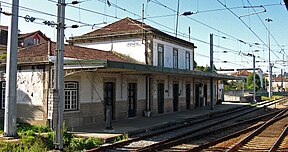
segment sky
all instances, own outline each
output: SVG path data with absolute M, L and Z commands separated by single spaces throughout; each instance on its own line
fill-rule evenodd
M 206 66 L 210 63 L 209 54 L 210 48 L 209 44 L 210 40 L 210 34 L 213 34 L 214 50 L 214 61 L 216 68 L 226 69 L 227 68 L 253 68 L 253 62 L 252 57 L 246 55 L 249 53 L 255 55 L 256 59 L 256 68 L 261 68 L 263 72 L 267 72 L 268 68 L 269 49 L 269 34 L 271 50 L 270 56 L 271 63 L 274 64 L 273 70 L 273 74 L 279 74 L 282 68 L 286 72 L 288 72 L 287 64 L 288 54 L 288 12 L 285 6 L 281 5 L 284 0 L 183 0 L 179 0 L 179 14 L 177 18 L 177 12 L 178 0 L 80 0 L 81 4 L 71 5 L 72 0 L 66 0 L 66 22 L 65 36 L 67 40 L 72 36 L 78 36 L 97 29 L 123 18 L 128 17 L 135 19 L 141 19 L 143 5 L 144 9 L 145 23 L 171 35 L 176 36 L 176 24 L 177 26 L 177 37 L 194 43 L 197 47 L 195 51 L 195 59 L 198 65 Z M 40 30 L 48 37 L 56 42 L 56 28 L 43 24 L 44 21 L 56 22 L 56 15 L 57 11 L 56 0 L 20 0 L 19 21 L 19 29 L 22 33 L 26 33 Z M 4 12 L 11 12 L 11 6 L 12 0 L 0 0 L 2 8 Z M 9 17 L 1 14 L 0 25 L 10 25 Z M 27 22 L 23 17 L 28 15 L 36 19 L 32 22 Z M 180 15 L 189 11 L 194 13 L 188 16 Z M 81 27 L 74 29 L 70 27 L 76 24 Z M 271 18 L 273 21 L 268 23 L 265 19 Z M 190 28 L 190 41 L 189 38 L 189 26 Z

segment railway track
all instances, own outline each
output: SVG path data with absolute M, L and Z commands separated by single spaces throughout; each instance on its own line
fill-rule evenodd
M 244 134 L 252 130 L 253 130 L 265 123 L 263 121 L 267 120 L 272 117 L 279 113 L 279 109 L 278 111 L 273 112 L 253 118 L 244 121 L 223 126 L 217 126 L 211 129 L 208 129 L 205 131 L 200 132 L 197 134 L 192 135 L 181 138 L 183 139 L 178 139 L 178 141 L 174 141 L 169 144 L 166 144 L 163 149 L 157 149 L 159 150 L 172 152 L 170 151 L 183 151 L 190 152 L 201 151 L 204 149 L 220 142 L 226 141 L 226 140 L 236 136 L 236 137 L 240 134 Z M 207 150 L 210 151 L 222 151 L 221 147 L 216 147 L 218 148 L 213 148 L 213 150 Z M 230 137 L 225 135 L 230 134 Z M 257 122 L 256 124 L 254 123 Z M 229 142 L 228 145 L 230 144 Z
M 288 109 L 286 108 L 282 113 L 274 117 L 268 121 L 260 127 L 245 137 L 230 148 L 226 151 L 228 152 L 237 151 L 274 151 L 276 150 L 278 146 L 275 146 L 277 142 L 280 143 L 282 142 L 281 136 L 280 136 L 285 129 L 287 125 L 288 121 Z M 284 116 L 279 116 L 279 115 L 283 115 Z
M 272 152 L 277 151 L 282 151 L 280 152 L 288 151 L 288 140 L 287 133 L 288 129 L 287 125 L 288 121 L 288 114 L 287 109 L 282 110 L 278 115 L 270 119 L 266 123 L 263 122 L 254 126 L 246 128 L 237 132 L 228 135 L 223 137 L 201 145 L 195 148 L 192 148 L 185 151 L 194 151 L 192 152 L 199 151 L 207 152 L 218 151 L 216 152 L 223 151 L 227 152 L 236 151 L 268 151 Z
M 167 129 L 161 130 L 161 131 L 145 135 L 125 141 L 97 148 L 89 150 L 87 151 L 155 151 L 159 149 L 163 149 L 166 146 L 171 146 L 171 142 L 175 141 L 188 135 L 197 135 L 200 131 L 205 130 L 208 128 L 212 128 L 218 125 L 225 123 L 230 124 L 238 121 L 246 118 L 238 119 L 244 116 L 256 111 L 260 108 L 249 108 L 245 107 L 247 108 L 242 108 L 232 112 L 223 113 L 216 116 L 205 119 L 195 121 L 186 123 L 175 127 L 171 127 Z M 271 105 L 282 101 L 287 99 L 280 99 L 272 103 L 266 102 L 260 103 L 263 107 Z

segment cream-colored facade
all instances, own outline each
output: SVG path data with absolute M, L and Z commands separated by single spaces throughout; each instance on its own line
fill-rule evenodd
M 145 40 L 141 39 L 142 34 L 119 36 L 106 38 L 81 40 L 78 41 L 70 40 L 71 46 L 66 46 L 65 54 L 64 77 L 65 84 L 64 89 L 64 120 L 66 125 L 70 128 L 100 123 L 104 123 L 108 111 L 111 106 L 112 115 L 112 119 L 117 120 L 125 119 L 133 117 L 138 117 L 151 116 L 188 110 L 192 110 L 196 108 L 214 105 L 222 96 L 223 89 L 220 84 L 222 79 L 234 79 L 235 77 L 217 74 L 208 72 L 194 71 L 194 44 L 166 34 L 157 30 L 156 34 L 152 33 L 145 35 Z M 18 110 L 18 115 L 19 120 L 31 123 L 42 124 L 49 124 L 50 120 L 49 114 L 50 102 L 49 104 L 50 97 L 49 90 L 53 89 L 53 57 L 51 43 L 48 43 L 47 48 L 38 46 L 41 52 L 47 53 L 41 56 L 26 57 L 22 54 L 25 60 L 19 62 L 19 66 L 17 86 Z M 127 56 L 137 61 L 137 63 L 119 61 L 123 56 Z M 5 64 L 1 64 L 0 69 L 2 72 L 1 82 L 6 81 L 5 74 Z M 213 102 L 211 102 L 211 81 L 213 81 Z M 95 58 L 91 59 L 84 59 L 93 54 L 95 51 Z M 110 56 L 109 60 L 100 55 L 105 53 Z M 112 53 L 108 54 L 107 52 L 116 52 L 122 55 L 121 57 Z M 3 116 L 5 110 L 1 109 L 0 114 Z M 97 51 L 90 48 L 97 48 Z

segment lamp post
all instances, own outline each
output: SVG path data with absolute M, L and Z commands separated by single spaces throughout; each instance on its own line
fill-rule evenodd
M 271 50 L 270 45 L 270 24 L 268 24 L 268 43 L 269 55 L 268 64 L 269 80 L 269 98 L 273 97 L 272 96 L 272 67 L 270 62 L 271 59 L 270 56 L 271 58 L 270 54 Z M 272 19 L 268 18 L 264 20 L 267 21 L 269 23 L 273 21 Z

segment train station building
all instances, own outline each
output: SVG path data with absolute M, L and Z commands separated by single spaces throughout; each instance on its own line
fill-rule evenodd
M 68 43 L 65 47 L 64 58 L 64 78 L 65 82 L 64 91 L 64 117 L 65 125 L 70 128 L 100 123 L 103 123 L 109 116 L 114 120 L 118 120 L 139 117 L 152 117 L 157 115 L 195 109 L 200 107 L 211 106 L 211 104 L 216 104 L 223 99 L 223 85 L 222 80 L 240 79 L 242 78 L 231 76 L 194 70 L 194 53 L 196 46 L 192 43 L 172 36 L 136 20 L 129 18 L 125 18 L 96 30 L 79 36 L 69 38 Z M 19 49 L 18 56 L 17 103 L 17 116 L 19 120 L 34 124 L 39 124 L 44 125 L 49 124 L 51 111 L 49 103 L 54 79 L 54 68 L 56 44 L 47 39 L 47 41 L 31 46 Z M 0 114 L 3 118 L 5 103 L 5 71 L 6 65 L 4 60 L 0 68 L 1 80 L 0 101 L 1 105 Z M 211 81 L 213 81 L 213 98 L 211 95 Z M 107 110 L 112 112 L 108 114 Z

